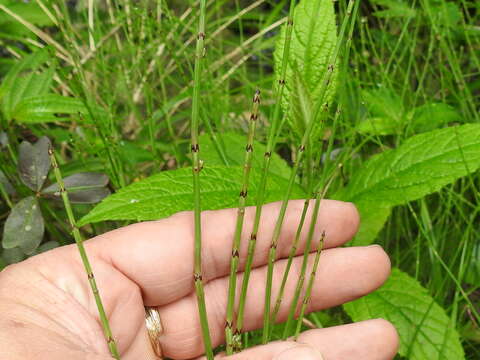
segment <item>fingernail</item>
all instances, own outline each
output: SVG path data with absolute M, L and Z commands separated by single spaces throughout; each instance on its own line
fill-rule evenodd
M 276 355 L 273 360 L 293 360 L 291 359 L 300 360 L 324 360 L 324 359 L 320 352 L 314 348 L 310 346 L 306 345 L 300 345 L 286 350 Z

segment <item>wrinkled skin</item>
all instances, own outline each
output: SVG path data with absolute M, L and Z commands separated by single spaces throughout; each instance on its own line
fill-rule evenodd
M 158 306 L 164 331 L 159 340 L 164 356 L 175 359 L 202 358 L 203 350 L 193 280 L 193 215 L 184 211 L 164 220 L 136 224 L 107 233 L 85 242 L 86 247 L 122 359 L 155 359 L 145 326 L 144 305 Z M 105 343 L 94 300 L 76 247 L 72 245 L 53 250 L 8 267 L 0 275 L 0 359 L 97 360 L 111 359 Z M 386 280 L 390 271 L 390 262 L 384 251 L 378 246 L 338 248 L 355 235 L 359 222 L 358 214 L 353 204 L 326 200 L 321 205 L 314 242 L 318 242 L 321 232 L 325 231 L 327 235 L 308 311 L 316 311 L 341 304 L 372 292 Z M 378 319 L 335 327 L 309 330 L 301 334 L 297 340 L 279 341 L 248 349 L 231 357 L 235 360 L 323 359 L 330 360 L 390 360 L 395 356 L 398 344 L 397 334 L 393 326 L 385 320 Z M 203 212 L 203 267 L 207 308 L 212 339 L 214 346 L 224 343 L 224 326 L 232 242 L 236 213 L 235 209 Z M 264 207 L 246 305 L 245 331 L 262 327 L 263 306 L 268 249 L 280 204 L 272 203 Z M 273 292 L 275 298 L 302 210 L 303 201 L 290 201 L 277 250 L 277 260 L 275 264 Z M 309 221 L 307 220 L 290 275 L 279 316 L 279 322 L 286 319 L 300 267 Z M 240 270 L 244 266 L 249 235 L 253 225 L 255 208 L 247 208 L 240 255 Z M 241 285 L 241 272 L 236 285 Z M 310 256 L 310 266 L 314 257 L 313 252 Z

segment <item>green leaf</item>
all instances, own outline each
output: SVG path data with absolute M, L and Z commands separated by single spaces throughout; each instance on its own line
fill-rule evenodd
M 130 185 L 120 190 L 116 193 L 106 198 L 78 222 L 80 226 L 90 223 L 108 220 L 154 220 L 166 217 L 178 212 L 193 209 L 193 197 L 192 174 L 190 167 L 176 170 L 165 171 Z M 202 201 L 202 210 L 210 210 L 236 207 L 238 203 L 238 195 L 240 190 L 243 168 L 237 167 L 206 167 L 202 170 L 200 178 Z M 287 184 L 287 180 L 271 174 L 269 178 L 266 194 L 266 203 L 282 199 Z M 258 186 L 260 179 L 261 171 L 254 168 L 251 174 L 250 186 L 247 201 L 247 205 L 252 205 L 256 196 Z M 306 195 L 299 186 L 295 186 L 291 198 L 302 198 Z
M 462 121 L 462 118 L 458 111 L 453 107 L 444 103 L 430 103 L 415 108 L 406 116 L 411 119 L 411 130 L 416 133 L 434 130 L 436 128 L 442 127 L 450 123 L 458 122 Z
M 81 100 L 69 97 L 65 97 L 55 94 L 48 94 L 24 99 L 16 106 L 11 115 L 13 119 L 21 123 L 40 123 L 66 121 L 70 121 L 71 119 L 70 115 L 75 115 L 79 114 L 88 115 L 88 111 Z
M 34 145 L 24 140 L 19 147 L 19 154 L 18 169 L 21 180 L 26 185 L 32 190 L 36 192 L 40 191 L 47 177 L 51 165 L 48 153 L 49 148 L 51 145 L 50 140 L 46 137 L 41 137 Z
M 297 136 L 301 137 L 305 131 L 309 122 L 311 121 L 313 109 L 313 103 L 311 95 L 307 87 L 298 71 L 294 71 L 293 83 L 293 90 L 291 94 L 291 108 L 290 115 L 292 120 L 294 124 L 294 128 L 297 132 Z
M 360 134 L 381 135 L 386 135 L 397 134 L 399 131 L 399 127 L 391 118 L 383 117 L 370 117 L 358 123 L 356 129 Z
M 221 139 L 225 145 L 224 147 L 226 156 L 231 166 L 241 166 L 244 164 L 246 140 L 246 135 L 243 135 L 231 132 L 221 133 Z M 200 136 L 201 152 L 200 151 L 201 157 L 207 167 L 212 166 L 223 166 L 224 163 L 217 151 L 213 142 L 208 134 L 204 134 Z M 269 172 L 277 175 L 283 178 L 288 179 L 291 172 L 291 169 L 286 162 L 277 154 L 273 152 L 270 163 Z M 266 146 L 258 141 L 254 141 L 253 150 L 252 167 L 260 169 L 263 167 L 263 162 L 264 154 L 266 150 Z
M 6 220 L 4 228 L 2 245 L 6 249 L 20 247 L 25 254 L 32 254 L 40 244 L 42 240 L 44 232 L 44 222 L 37 199 L 31 195 L 17 203 Z
M 367 227 L 379 229 L 380 219 L 386 220 L 385 210 L 396 205 L 400 205 L 438 191 L 444 186 L 451 183 L 460 178 L 476 171 L 480 166 L 480 124 L 468 124 L 436 130 L 411 137 L 396 149 L 388 150 L 369 159 L 355 175 L 346 188 L 341 191 L 336 197 L 356 203 L 359 208 L 362 219 L 360 234 Z M 365 221 L 365 218 L 375 222 L 375 226 Z M 369 240 L 373 240 L 370 235 Z
M 348 244 L 351 246 L 365 246 L 371 244 L 375 239 L 389 217 L 391 213 L 391 206 L 364 201 L 355 203 L 358 210 L 361 215 L 361 225 L 353 240 Z
M 43 73 L 38 74 L 37 71 L 49 58 L 48 50 L 40 50 L 27 56 L 11 68 L 0 86 L 0 91 L 1 109 L 7 119 L 11 120 L 11 114 L 15 106 L 22 100 L 27 97 L 45 94 L 50 86 L 53 76 L 53 68 Z
M 24 2 L 16 0 L 11 0 L 9 1 L 0 1 L 0 4 L 4 5 L 11 11 L 20 16 L 25 20 L 36 25 L 43 26 L 49 26 L 54 25 L 50 18 L 49 18 L 37 3 L 33 2 Z M 0 14 L 0 24 L 2 27 L 9 23 L 17 23 L 17 21 L 9 15 L 2 11 Z
M 397 269 L 393 269 L 390 277 L 386 283 L 377 291 L 353 302 L 345 304 L 344 308 L 353 321 L 359 321 L 378 318 L 383 318 L 395 325 L 400 337 L 400 343 L 399 354 L 411 360 L 423 360 L 428 359 L 433 360 L 450 359 L 461 360 L 465 358 L 458 334 L 454 327 L 455 325 L 444 311 L 415 279 Z
M 322 78 L 327 70 L 329 58 L 335 49 L 337 41 L 335 12 L 332 0 L 302 0 L 295 9 L 293 21 L 294 25 L 290 47 L 290 54 L 287 68 L 285 89 L 282 101 L 282 108 L 285 114 L 290 114 L 289 106 L 291 97 L 294 90 L 294 71 L 298 72 L 313 100 L 319 102 L 319 94 L 322 84 Z M 276 79 L 281 80 L 280 75 L 285 39 L 286 25 L 284 25 L 276 45 L 274 56 Z M 336 72 L 335 72 L 323 101 L 329 103 L 333 97 L 336 87 Z M 319 129 L 314 127 L 314 135 Z M 290 124 L 293 125 L 292 120 L 289 115 Z M 312 103 L 313 108 L 319 104 Z
M 374 11 L 374 15 L 377 17 L 384 18 L 392 18 L 399 17 L 403 18 L 414 17 L 416 16 L 416 10 L 409 3 L 402 0 L 373 0 L 373 2 L 386 8 L 385 10 Z

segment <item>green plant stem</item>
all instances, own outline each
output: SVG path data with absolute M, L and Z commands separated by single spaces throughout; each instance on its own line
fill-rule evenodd
M 246 200 L 248 192 L 249 179 L 253 156 L 253 144 L 258 115 L 260 100 L 260 92 L 257 90 L 253 98 L 253 106 L 250 118 L 245 157 L 244 162 L 244 167 L 241 191 L 239 197 L 239 202 L 233 243 L 228 293 L 227 313 L 225 329 L 227 346 L 227 355 L 232 355 L 235 347 L 235 342 L 240 342 L 237 333 L 234 339 L 233 332 L 233 322 L 236 287 L 236 281 L 238 268 L 240 244 L 244 220 Z
M 321 253 L 323 249 L 325 237 L 325 231 L 323 231 L 317 249 L 313 266 L 304 297 L 301 308 L 299 316 L 297 320 L 297 325 L 294 338 L 297 339 L 300 332 L 301 328 L 306 309 L 310 300 L 311 294 L 317 271 L 319 263 Z
M 289 330 L 293 321 L 297 307 L 298 302 L 304 282 L 308 263 L 308 258 L 310 253 L 311 243 L 314 235 L 316 223 L 317 223 L 319 211 L 321 203 L 325 196 L 336 175 L 336 171 L 334 171 L 322 190 L 317 192 L 317 195 L 315 201 L 315 205 L 311 217 L 308 235 L 307 236 L 301 269 L 294 294 L 294 297 L 290 306 L 289 312 L 286 324 L 284 328 L 283 339 L 286 339 L 289 333 Z M 342 166 L 340 166 L 336 169 L 338 169 Z
M 199 131 L 199 124 L 200 96 L 202 64 L 205 54 L 205 44 L 206 0 L 201 0 L 195 57 L 193 93 L 192 98 L 191 135 L 192 169 L 193 177 L 194 215 L 194 280 L 203 339 L 205 349 L 205 353 L 208 360 L 213 360 L 213 353 L 205 301 L 205 296 L 203 284 L 202 259 L 201 253 L 202 249 L 201 212 L 201 205 L 200 182 L 199 176 L 202 168 L 202 163 L 199 157 L 200 150 L 198 141 Z
M 259 228 L 265 193 L 266 184 L 267 180 L 272 152 L 274 149 L 277 137 L 277 133 L 280 129 L 280 124 L 281 120 L 280 113 L 280 107 L 285 85 L 285 80 L 290 49 L 291 38 L 293 29 L 293 16 L 296 0 L 291 0 L 287 24 L 282 62 L 280 76 L 275 100 L 275 104 L 264 157 L 262 172 L 259 188 L 256 200 L 256 207 L 253 228 L 248 245 L 248 249 L 241 291 L 236 324 L 236 333 L 242 332 L 245 307 L 248 287 L 255 249 L 257 236 Z
M 273 273 L 274 263 L 276 259 L 276 249 L 283 222 L 291 192 L 298 171 L 299 165 L 302 160 L 307 145 L 309 141 L 313 126 L 317 120 L 324 119 L 320 114 L 323 108 L 326 112 L 329 106 L 323 102 L 327 89 L 332 77 L 343 40 L 348 22 L 350 18 L 355 0 L 350 0 L 347 7 L 347 12 L 342 24 L 338 40 L 334 51 L 329 59 L 327 70 L 323 75 L 317 103 L 313 112 L 313 116 L 307 123 L 307 127 L 302 137 L 301 143 L 296 152 L 295 161 L 286 191 L 284 196 L 272 237 L 269 254 L 265 295 L 265 308 L 264 313 L 262 343 L 268 343 L 270 332 L 270 308 L 273 279 Z
M 60 188 L 60 193 L 64 204 L 68 219 L 84 267 L 96 304 L 99 314 L 99 316 L 104 333 L 111 355 L 116 359 L 120 359 L 120 357 L 115 340 L 114 339 L 112 333 L 99 290 L 97 286 L 93 271 L 84 246 L 83 243 L 83 238 L 77 226 L 73 211 L 63 179 L 52 147 L 50 147 L 49 150 L 50 161 L 58 184 Z

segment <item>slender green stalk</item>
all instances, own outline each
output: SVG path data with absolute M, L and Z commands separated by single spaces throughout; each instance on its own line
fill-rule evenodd
M 286 73 L 290 49 L 291 38 L 293 29 L 293 14 L 296 2 L 295 0 L 291 0 L 285 36 L 284 50 L 283 52 L 280 78 L 278 84 L 273 115 L 269 131 L 262 172 L 258 193 L 256 200 L 256 208 L 253 228 L 248 245 L 248 250 L 241 290 L 239 305 L 236 324 L 236 332 L 239 333 L 242 331 L 247 292 L 256 244 L 256 241 L 259 228 L 263 204 L 265 195 L 265 191 L 272 151 L 273 151 L 276 143 L 277 133 L 280 129 L 280 106 L 285 86 Z
M 336 47 L 329 59 L 327 70 L 323 76 L 317 104 L 314 109 L 313 114 L 302 137 L 301 143 L 296 152 L 295 161 L 286 191 L 282 203 L 274 230 L 272 237 L 269 254 L 267 276 L 265 296 L 265 306 L 263 324 L 264 325 L 262 339 L 262 344 L 268 341 L 270 333 L 270 311 L 271 295 L 273 280 L 273 270 L 276 257 L 276 248 L 283 223 L 290 196 L 299 166 L 301 162 L 312 131 L 313 127 L 317 120 L 323 119 L 323 116 L 320 116 L 320 111 L 328 111 L 328 104 L 324 104 L 323 100 L 332 77 L 343 40 L 348 22 L 351 16 L 352 10 L 355 0 L 350 0 L 347 7 L 347 12 L 342 24 Z
M 233 334 L 233 323 L 236 288 L 236 282 L 239 259 L 239 251 L 245 212 L 245 208 L 248 191 L 249 179 L 253 156 L 253 143 L 258 116 L 260 100 L 260 92 L 257 90 L 253 98 L 253 106 L 250 118 L 245 157 L 244 162 L 244 167 L 241 191 L 239 195 L 239 202 L 232 251 L 231 265 L 229 283 L 226 322 L 225 328 L 227 347 L 227 355 L 233 354 L 236 344 L 240 342 L 239 334 Z
M 13 208 L 13 203 L 12 203 L 10 198 L 6 190 L 4 185 L 0 181 L 0 193 L 4 199 L 9 208 Z
M 299 316 L 297 320 L 297 325 L 295 333 L 295 340 L 296 340 L 300 332 L 301 327 L 305 313 L 307 307 L 310 300 L 311 294 L 317 271 L 322 250 L 323 250 L 325 237 L 325 231 L 323 231 L 317 249 L 313 266 L 304 297 L 301 308 Z
M 284 328 L 283 338 L 284 340 L 288 336 L 290 327 L 294 317 L 297 307 L 298 302 L 304 282 L 308 263 L 308 259 L 310 252 L 311 244 L 315 230 L 315 227 L 318 219 L 318 215 L 321 203 L 325 196 L 336 175 L 336 171 L 334 171 L 322 190 L 317 192 L 317 196 L 315 200 L 315 205 L 311 217 L 309 231 L 307 237 L 303 258 L 300 275 L 299 276 L 294 294 L 294 297 L 291 304 L 286 324 Z M 337 169 L 338 169 L 342 166 L 340 165 Z
M 271 315 L 271 324 L 274 324 L 277 316 L 280 309 L 281 303 L 283 299 L 284 292 L 290 269 L 297 250 L 300 237 L 302 231 L 310 201 L 310 199 L 306 199 L 302 211 L 301 217 L 296 233 L 294 241 L 290 250 L 288 258 L 287 263 L 283 276 L 282 281 L 276 301 L 274 309 Z
M 104 333 L 111 355 L 116 359 L 120 359 L 120 357 L 109 323 L 103 304 L 99 290 L 97 286 L 93 271 L 84 246 L 83 243 L 83 238 L 76 223 L 72 208 L 57 161 L 55 157 L 53 147 L 50 147 L 48 152 L 50 157 L 51 164 L 58 184 L 60 188 L 60 192 L 65 208 L 67 215 L 78 250 L 94 297 L 99 314 L 99 316 Z
M 202 65 L 205 54 L 205 42 L 206 0 L 201 0 L 196 49 L 194 73 L 194 83 L 192 99 L 191 134 L 192 169 L 193 177 L 194 215 L 194 230 L 195 234 L 194 257 L 194 280 L 199 313 L 206 356 L 208 360 L 213 360 L 213 353 L 206 309 L 205 298 L 202 275 L 202 259 L 201 255 L 202 245 L 201 216 L 201 205 L 200 182 L 199 176 L 203 165 L 199 157 L 200 150 L 198 141 L 199 131 L 200 105 L 199 107 L 200 96 Z

